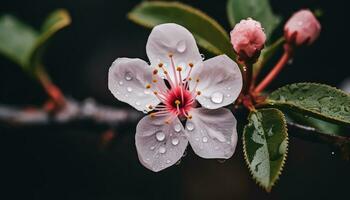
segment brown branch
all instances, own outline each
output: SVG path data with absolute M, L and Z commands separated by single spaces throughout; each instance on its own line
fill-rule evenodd
M 64 107 L 60 110 L 54 113 L 48 111 L 44 108 L 32 108 L 28 109 L 18 108 L 0 104 L 0 123 L 10 124 L 18 126 L 35 125 L 67 124 L 72 122 L 87 121 L 91 121 L 97 124 L 106 125 L 112 127 L 114 127 L 126 122 L 135 122 L 141 118 L 142 114 L 134 110 L 128 109 L 124 109 L 116 108 L 98 104 L 92 99 L 88 99 L 82 102 L 78 102 L 74 100 L 70 99 L 66 99 L 66 103 Z

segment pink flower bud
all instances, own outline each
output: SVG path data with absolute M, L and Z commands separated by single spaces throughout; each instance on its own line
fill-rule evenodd
M 315 41 L 319 35 L 320 34 L 321 26 L 317 19 L 316 18 L 310 10 L 301 10 L 297 12 L 287 21 L 287 22 L 284 27 L 285 37 L 288 43 L 291 43 L 297 45 L 307 44 L 309 45 Z
M 234 28 L 230 33 L 231 37 L 231 42 L 233 46 L 234 50 L 238 55 L 240 60 L 249 60 L 253 59 L 254 60 L 258 58 L 266 40 L 266 36 L 260 23 L 250 18 L 246 19 L 248 20 L 241 20 L 240 23 L 236 24 Z

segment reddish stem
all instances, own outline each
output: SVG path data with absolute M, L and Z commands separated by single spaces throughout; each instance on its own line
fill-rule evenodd
M 245 95 L 249 94 L 251 86 L 252 86 L 252 72 L 253 64 L 248 62 L 244 62 L 243 73 L 244 83 L 243 94 Z
M 51 99 L 54 103 L 56 108 L 58 109 L 63 107 L 65 104 L 65 98 L 60 89 L 54 84 L 53 84 L 45 70 L 41 67 L 39 67 L 36 71 L 36 76 L 46 92 Z
M 265 78 L 261 81 L 259 85 L 255 88 L 254 93 L 258 94 L 262 92 L 276 77 L 280 72 L 291 57 L 292 53 L 292 51 L 288 44 L 287 46 L 286 44 L 284 53 L 278 62 L 275 66 Z

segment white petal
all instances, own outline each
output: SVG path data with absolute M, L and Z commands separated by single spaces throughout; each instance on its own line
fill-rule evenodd
M 203 108 L 198 108 L 189 113 L 192 114 L 192 119 L 187 121 L 186 126 L 186 133 L 192 148 L 197 155 L 204 158 L 215 158 L 219 159 L 221 158 L 225 159 L 230 158 L 233 154 L 236 148 L 237 140 L 236 120 L 232 113 L 226 108 L 220 108 L 215 110 L 211 110 Z
M 140 111 L 149 111 L 148 105 L 157 106 L 160 102 L 156 96 L 152 93 L 152 87 L 155 88 L 154 83 L 152 83 L 152 68 L 144 61 L 139 59 L 121 58 L 117 58 L 113 63 L 109 70 L 108 81 L 108 85 L 109 89 L 116 98 L 121 101 L 125 102 L 129 104 L 135 108 Z M 147 83 L 152 85 L 151 89 L 146 89 Z
M 156 117 L 152 118 L 149 116 L 145 116 L 138 124 L 136 130 L 135 141 L 138 154 L 140 162 L 147 168 L 155 172 L 160 171 L 176 163 L 182 156 L 187 146 L 188 141 L 184 133 L 184 128 L 177 117 L 171 124 L 165 124 L 166 117 Z
M 203 62 L 194 38 L 192 34 L 185 28 L 177 24 L 171 23 L 166 24 L 162 24 L 154 27 L 149 37 L 147 42 L 146 49 L 147 54 L 152 66 L 156 66 L 160 63 L 163 63 L 168 72 L 170 76 L 173 80 L 174 75 L 171 62 L 170 61 L 169 54 L 172 54 L 175 66 L 175 67 L 180 66 L 183 68 L 182 77 L 184 77 L 189 69 L 188 64 L 191 63 L 195 64 Z
M 202 106 L 210 109 L 214 109 L 228 105 L 232 103 L 236 100 L 240 93 L 242 88 L 242 76 L 240 70 L 238 66 L 235 62 L 225 55 L 221 55 L 210 59 L 203 62 L 203 66 L 194 67 L 193 72 L 191 74 L 192 80 L 190 83 L 190 89 L 194 88 L 196 83 L 195 79 L 199 78 L 200 79 L 196 90 L 201 91 L 201 95 L 197 96 L 197 99 Z

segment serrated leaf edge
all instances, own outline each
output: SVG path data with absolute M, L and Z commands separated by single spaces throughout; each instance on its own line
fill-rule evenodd
M 271 108 L 274 109 L 279 112 L 279 113 L 282 117 L 283 122 L 284 124 L 284 128 L 286 135 L 286 141 L 287 145 L 285 154 L 284 154 L 280 168 L 280 169 L 277 174 L 276 177 L 273 178 L 272 181 L 269 186 L 266 186 L 261 183 L 255 178 L 252 170 L 250 167 L 249 161 L 248 160 L 248 156 L 246 151 L 245 136 L 246 129 L 248 124 L 246 125 L 245 125 L 242 138 L 243 148 L 244 159 L 250 173 L 256 183 L 257 184 L 264 189 L 269 193 L 271 192 L 272 188 L 276 183 L 279 179 L 280 175 L 282 174 L 289 150 L 289 139 L 287 123 L 284 115 L 283 112 L 278 109 L 275 108 Z M 248 117 L 249 120 L 251 114 L 251 113 L 250 113 Z M 251 112 L 256 112 L 257 111 L 253 111 Z M 259 110 L 263 110 L 265 109 L 261 109 Z M 272 109 L 270 108 L 269 108 L 266 109 Z
M 295 108 L 300 111 L 311 116 L 325 120 L 329 120 L 335 123 L 342 124 L 350 125 L 350 122 L 339 119 L 332 117 L 326 116 L 322 114 L 309 109 L 305 109 L 300 107 L 296 105 L 291 103 L 281 102 L 267 98 L 265 102 L 271 106 L 277 105 L 286 106 L 293 108 Z M 294 83 L 283 86 L 277 89 L 270 94 L 271 95 L 276 92 L 280 91 L 283 87 L 285 87 L 289 85 L 306 84 L 309 84 L 319 86 L 323 86 L 327 87 L 331 89 L 335 89 L 338 92 L 350 97 L 350 94 L 347 93 L 335 87 L 324 84 L 319 83 L 305 82 L 302 82 L 298 83 Z

